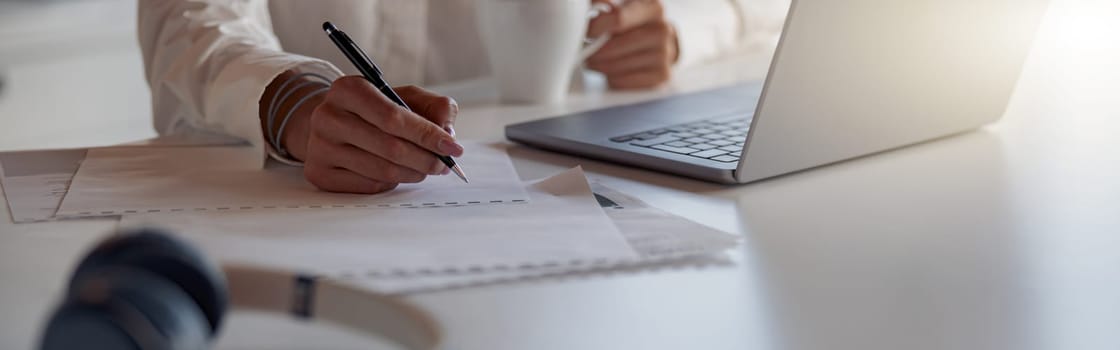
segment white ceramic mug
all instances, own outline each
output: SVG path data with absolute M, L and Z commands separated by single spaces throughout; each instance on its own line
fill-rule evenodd
M 500 97 L 503 102 L 542 104 L 560 102 L 568 91 L 573 71 L 580 63 L 600 48 L 609 39 L 606 35 L 590 40 L 585 39 L 586 30 L 590 19 L 611 9 L 600 5 L 592 6 L 590 0 L 478 0 L 477 12 L 480 33 L 488 54 L 492 72 L 497 82 Z

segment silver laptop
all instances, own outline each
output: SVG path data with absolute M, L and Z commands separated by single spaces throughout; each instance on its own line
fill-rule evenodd
M 1011 96 L 1049 0 L 794 0 L 765 82 L 751 83 L 635 104 L 506 126 L 506 138 L 528 145 L 722 183 L 744 183 L 828 164 L 971 130 L 1000 119 Z

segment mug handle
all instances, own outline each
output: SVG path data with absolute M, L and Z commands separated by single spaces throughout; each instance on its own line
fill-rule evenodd
M 583 47 L 579 52 L 577 64 L 581 64 L 588 58 L 593 55 L 607 43 L 611 37 L 610 33 L 605 33 L 595 38 L 585 38 L 583 41 Z M 592 6 L 588 13 L 588 21 L 592 20 L 603 14 L 611 12 L 613 10 L 612 5 L 600 2 L 596 2 Z M 616 1 L 613 1 L 619 3 L 622 1 Z

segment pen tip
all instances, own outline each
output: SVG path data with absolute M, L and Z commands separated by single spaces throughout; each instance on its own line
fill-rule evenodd
M 335 27 L 331 22 L 327 21 L 322 24 L 323 29 L 328 32 L 335 31 L 336 29 Z
M 459 165 L 455 164 L 451 169 L 456 175 L 466 183 L 470 183 L 466 176 L 464 172 L 462 170 Z

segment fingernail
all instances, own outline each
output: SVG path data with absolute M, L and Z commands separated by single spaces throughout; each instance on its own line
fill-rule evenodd
M 460 109 L 458 104 L 456 100 L 453 98 L 450 99 L 452 110 L 452 114 L 456 116 L 457 116 L 458 113 Z
M 457 157 L 461 156 L 464 150 L 462 146 L 452 141 L 446 140 L 440 140 L 438 145 L 438 149 L 442 152 L 452 156 Z
M 450 125 L 444 127 L 444 130 L 450 134 L 448 135 L 455 136 L 456 134 L 454 128 Z

